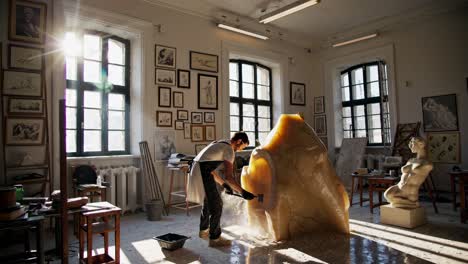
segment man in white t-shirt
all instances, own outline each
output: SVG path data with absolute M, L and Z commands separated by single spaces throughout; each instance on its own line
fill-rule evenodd
M 236 151 L 242 150 L 249 145 L 248 135 L 244 132 L 238 132 L 229 140 L 224 141 L 222 140 L 213 142 L 206 147 L 194 158 L 187 185 L 187 201 L 203 204 L 200 220 L 200 231 L 199 236 L 202 238 L 210 237 L 209 246 L 213 247 L 230 245 L 230 241 L 221 238 L 221 233 L 220 222 L 223 204 L 220 194 L 217 188 L 216 183 L 225 188 L 227 193 L 233 193 L 233 190 L 241 194 L 244 199 L 251 200 L 256 196 L 245 190 L 234 180 L 233 173 L 233 165 Z

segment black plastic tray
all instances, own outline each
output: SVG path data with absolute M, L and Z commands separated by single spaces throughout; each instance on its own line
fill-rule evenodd
M 186 240 L 190 238 L 190 237 L 172 233 L 167 233 L 169 234 L 160 235 L 162 236 L 153 237 L 153 239 L 157 240 L 161 248 L 169 250 L 175 250 L 183 247 L 184 244 Z

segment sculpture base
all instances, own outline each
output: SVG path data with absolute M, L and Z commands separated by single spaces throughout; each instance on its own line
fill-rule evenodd
M 393 207 L 390 205 L 385 205 L 380 207 L 380 212 L 381 214 L 380 219 L 382 224 L 386 224 L 408 228 L 414 228 L 418 226 L 422 225 L 426 223 L 426 216 L 425 211 L 423 207 L 413 208 L 415 209 L 397 208 Z

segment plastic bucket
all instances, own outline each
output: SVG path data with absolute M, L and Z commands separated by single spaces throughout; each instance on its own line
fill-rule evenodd
M 151 201 L 145 204 L 147 215 L 147 219 L 150 221 L 157 221 L 161 220 L 162 213 L 163 209 L 163 205 L 162 201 L 158 200 L 153 200 L 155 201 Z

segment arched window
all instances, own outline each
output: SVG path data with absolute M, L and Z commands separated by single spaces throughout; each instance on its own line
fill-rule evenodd
M 341 72 L 342 117 L 343 119 L 343 138 L 351 138 L 368 137 L 368 145 L 373 146 L 377 146 L 391 143 L 390 132 L 390 121 L 388 99 L 387 70 L 386 66 L 382 61 L 357 65 L 349 68 Z
M 130 146 L 129 138 L 130 86 L 130 41 L 110 34 L 99 32 L 67 32 L 66 37 L 67 48 L 65 46 L 66 64 L 66 107 L 67 130 L 66 137 L 66 148 L 68 156 L 78 156 L 128 154 Z
M 229 83 L 230 81 L 230 129 L 231 135 L 238 131 L 243 131 L 247 133 L 249 137 L 250 145 L 254 147 L 256 139 L 262 144 L 272 127 L 272 78 L 271 69 L 258 63 L 242 60 L 230 60 Z

